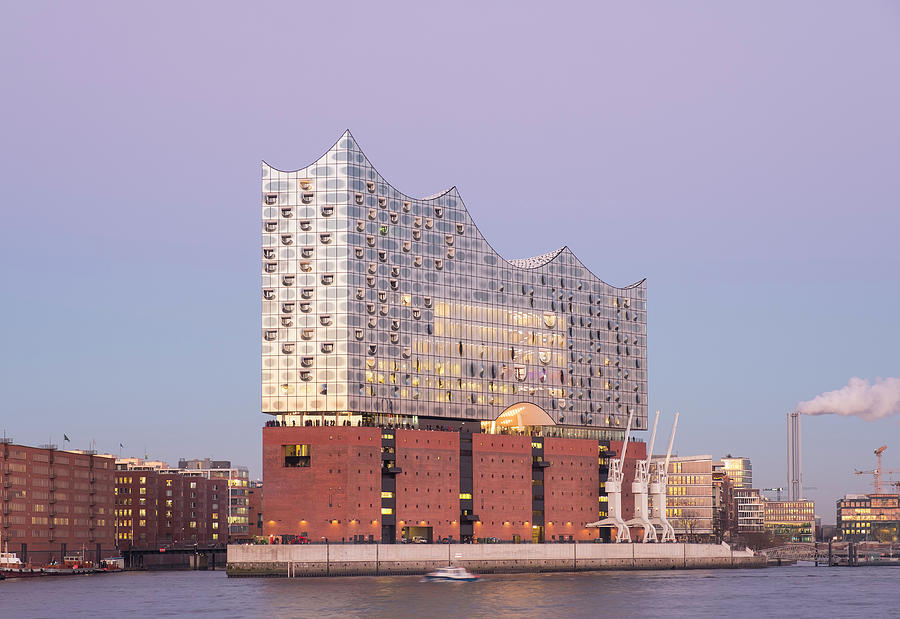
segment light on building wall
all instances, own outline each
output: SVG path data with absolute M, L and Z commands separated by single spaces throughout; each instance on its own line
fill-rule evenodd
M 420 520 L 420 525 L 425 525 L 426 523 L 425 519 L 424 521 L 423 519 L 421 522 Z
M 372 525 L 377 525 L 378 523 L 378 521 L 376 520 L 372 520 Z
M 332 521 L 331 519 L 331 524 L 334 525 L 338 524 L 339 522 L 338 520 L 334 519 Z

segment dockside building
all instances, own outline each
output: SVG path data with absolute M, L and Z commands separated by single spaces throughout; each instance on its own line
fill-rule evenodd
M 404 538 L 493 538 L 528 541 L 589 539 L 598 533 L 583 526 L 605 515 L 605 479 L 609 456 L 620 452 L 629 415 L 638 431 L 647 429 L 646 292 L 644 280 L 619 289 L 600 280 L 565 247 L 533 258 L 505 261 L 482 237 L 455 188 L 418 200 L 396 190 L 374 169 L 348 132 L 314 164 L 291 172 L 262 164 L 261 410 L 270 417 L 263 432 L 263 528 L 265 535 L 305 535 L 316 542 L 319 538 L 392 541 Z M 522 179 L 544 193 L 554 180 L 536 175 Z M 644 457 L 643 442 L 628 445 L 628 458 Z M 598 230 L 598 241 L 612 231 Z

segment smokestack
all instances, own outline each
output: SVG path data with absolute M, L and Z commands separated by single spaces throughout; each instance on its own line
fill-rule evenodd
M 852 377 L 846 386 L 841 389 L 824 393 L 811 400 L 799 403 L 796 408 L 797 413 L 811 415 L 834 414 L 844 416 L 856 416 L 870 422 L 900 413 L 900 378 L 876 379 L 874 383 L 862 378 Z
M 787 414 L 787 464 L 788 498 L 792 501 L 800 500 L 802 497 L 802 464 L 800 412 L 796 411 Z

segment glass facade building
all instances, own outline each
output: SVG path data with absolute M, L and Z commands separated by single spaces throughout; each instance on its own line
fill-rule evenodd
M 348 131 L 317 162 L 296 171 L 280 171 L 263 162 L 261 196 L 262 410 L 286 425 L 377 425 L 394 420 L 417 427 L 420 418 L 489 422 L 510 406 L 525 401 L 546 410 L 553 424 L 574 429 L 607 429 L 611 437 L 620 436 L 632 412 L 636 429 L 647 429 L 646 300 L 645 280 L 619 289 L 600 280 L 565 247 L 534 258 L 506 261 L 484 240 L 455 188 L 418 200 L 396 190 L 372 166 Z M 546 191 L 547 178 L 532 176 L 536 191 Z

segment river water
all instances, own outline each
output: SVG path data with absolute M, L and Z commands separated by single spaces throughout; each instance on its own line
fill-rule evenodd
M 510 617 L 804 617 L 900 617 L 900 567 L 837 568 L 793 566 L 752 570 L 633 571 L 500 575 L 487 575 L 478 583 L 428 583 L 417 577 L 359 577 L 288 579 L 228 579 L 223 572 L 134 572 L 66 578 L 46 578 L 0 582 L 0 618 L 124 617 L 181 617 L 185 616 L 293 618 L 298 617 Z

